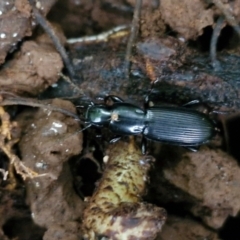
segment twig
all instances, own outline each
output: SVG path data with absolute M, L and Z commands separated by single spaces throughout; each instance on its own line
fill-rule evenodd
M 132 47 L 134 42 L 135 42 L 139 29 L 139 22 L 141 11 L 142 4 L 142 0 L 136 0 L 136 6 L 135 6 L 133 18 L 131 28 L 130 34 L 127 46 L 125 61 L 125 74 L 126 78 L 129 78 L 129 74 L 131 63 L 130 65 L 130 60 L 132 52 Z
M 218 39 L 222 29 L 223 25 L 225 19 L 224 16 L 220 16 L 217 21 L 216 24 L 215 29 L 214 27 L 213 33 L 211 38 L 210 47 L 210 55 L 212 66 L 215 69 L 213 70 L 218 70 L 220 66 L 219 62 L 218 62 L 216 54 L 217 50 L 217 45 Z
M 36 7 L 35 2 L 35 0 L 29 0 L 30 5 L 31 4 L 33 12 L 35 18 L 37 23 L 43 28 L 46 33 L 47 33 L 54 43 L 57 50 L 60 54 L 61 55 L 65 65 L 68 70 L 71 77 L 73 78 L 75 75 L 72 65 L 65 50 L 56 34 L 51 25 L 46 19 L 39 11 Z
M 239 36 L 240 38 L 240 28 L 237 22 L 230 9 L 226 8 L 224 4 L 223 4 L 221 0 L 212 0 L 212 1 L 216 6 L 223 14 L 225 16 L 226 20 L 228 23 L 228 24 L 232 26 Z
M 127 25 L 119 25 L 121 26 L 114 27 L 114 28 L 100 34 L 91 36 L 87 36 L 78 38 L 72 38 L 67 40 L 67 43 L 70 44 L 78 43 L 89 42 L 95 42 L 108 41 L 109 38 L 125 36 L 128 32 L 129 26 Z
M 75 119 L 80 121 L 80 119 L 78 115 L 62 108 L 57 107 L 40 100 L 35 99 L 31 98 L 25 98 L 17 96 L 15 98 L 13 94 L 9 94 L 11 96 L 2 99 L 4 100 L 0 101 L 0 106 L 15 105 L 22 105 L 34 107 L 38 107 L 52 111 L 57 111 L 69 116 L 73 117 Z M 6 92 L 1 92 L 0 90 L 0 94 L 7 94 Z
M 6 154 L 10 161 L 10 165 L 14 165 L 16 172 L 21 175 L 24 180 L 27 178 L 33 178 L 38 176 L 40 175 L 29 168 L 24 165 L 21 161 L 13 152 L 12 148 L 18 141 L 18 139 L 11 139 L 11 131 L 15 124 L 10 122 L 10 118 L 9 114 L 5 111 L 3 107 L 0 107 L 0 114 L 1 124 L 2 122 L 0 129 L 0 147 L 5 154 Z M 11 182 L 15 182 L 14 180 Z
M 73 68 L 72 64 L 65 49 L 62 45 L 52 26 L 51 25 L 46 19 L 39 11 L 36 6 L 35 0 L 29 0 L 30 5 L 31 4 L 34 16 L 37 23 L 41 26 L 51 39 L 53 41 L 54 45 L 61 56 L 65 65 L 66 68 L 70 76 L 72 83 L 82 96 L 83 95 L 84 95 L 83 91 L 74 83 L 75 72 Z M 78 75 L 78 79 L 82 77 Z

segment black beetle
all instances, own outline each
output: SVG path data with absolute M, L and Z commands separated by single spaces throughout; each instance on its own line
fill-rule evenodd
M 122 102 L 120 98 L 113 96 L 108 96 L 115 101 L 111 106 L 93 104 L 89 106 L 85 114 L 85 119 L 88 124 L 86 128 L 94 125 L 99 127 L 104 126 L 108 127 L 112 132 L 118 135 L 133 135 L 142 134 L 145 138 L 170 144 L 188 147 L 189 148 L 200 145 L 207 142 L 214 136 L 216 129 L 214 122 L 207 115 L 192 109 L 184 107 L 159 106 L 149 107 L 144 110 L 132 104 L 128 103 Z

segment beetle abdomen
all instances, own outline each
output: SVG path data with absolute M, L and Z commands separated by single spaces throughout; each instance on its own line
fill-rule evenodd
M 148 138 L 153 140 L 160 141 L 183 146 L 194 146 L 199 145 L 207 141 L 212 138 L 215 132 L 215 127 L 213 121 L 204 114 L 197 111 L 185 108 L 167 107 L 152 107 L 147 110 L 146 117 L 145 128 L 143 132 L 144 136 Z

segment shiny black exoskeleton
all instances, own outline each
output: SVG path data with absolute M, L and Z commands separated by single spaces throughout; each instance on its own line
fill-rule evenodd
M 118 135 L 134 135 L 141 134 L 148 139 L 181 146 L 192 147 L 205 143 L 213 137 L 215 133 L 215 124 L 207 115 L 185 107 L 179 107 L 159 106 L 149 107 L 145 110 L 129 103 L 121 102 L 114 102 L 112 106 L 102 105 L 92 105 L 88 107 L 85 115 L 86 121 L 89 125 L 102 126 L 106 126 L 114 133 Z M 116 96 L 114 100 L 118 99 Z

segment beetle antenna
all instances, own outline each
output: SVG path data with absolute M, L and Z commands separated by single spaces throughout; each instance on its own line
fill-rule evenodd
M 92 126 L 92 124 L 88 124 L 87 126 L 80 130 L 76 132 L 76 134 L 82 132 Z
M 15 96 L 14 94 L 2 91 L 0 91 L 1 96 L 3 96 L 3 98 L 4 99 L 0 100 L 0 106 L 17 105 L 21 105 L 34 107 L 38 107 L 43 109 L 47 109 L 50 111 L 55 111 L 60 112 L 75 119 L 76 120 L 80 121 L 84 121 L 76 114 L 63 108 L 55 106 L 51 104 L 50 104 L 46 101 L 42 100 L 38 100 L 31 98 L 26 98 L 18 96 Z M 10 96 L 6 96 L 5 98 L 4 94 L 8 94 Z

